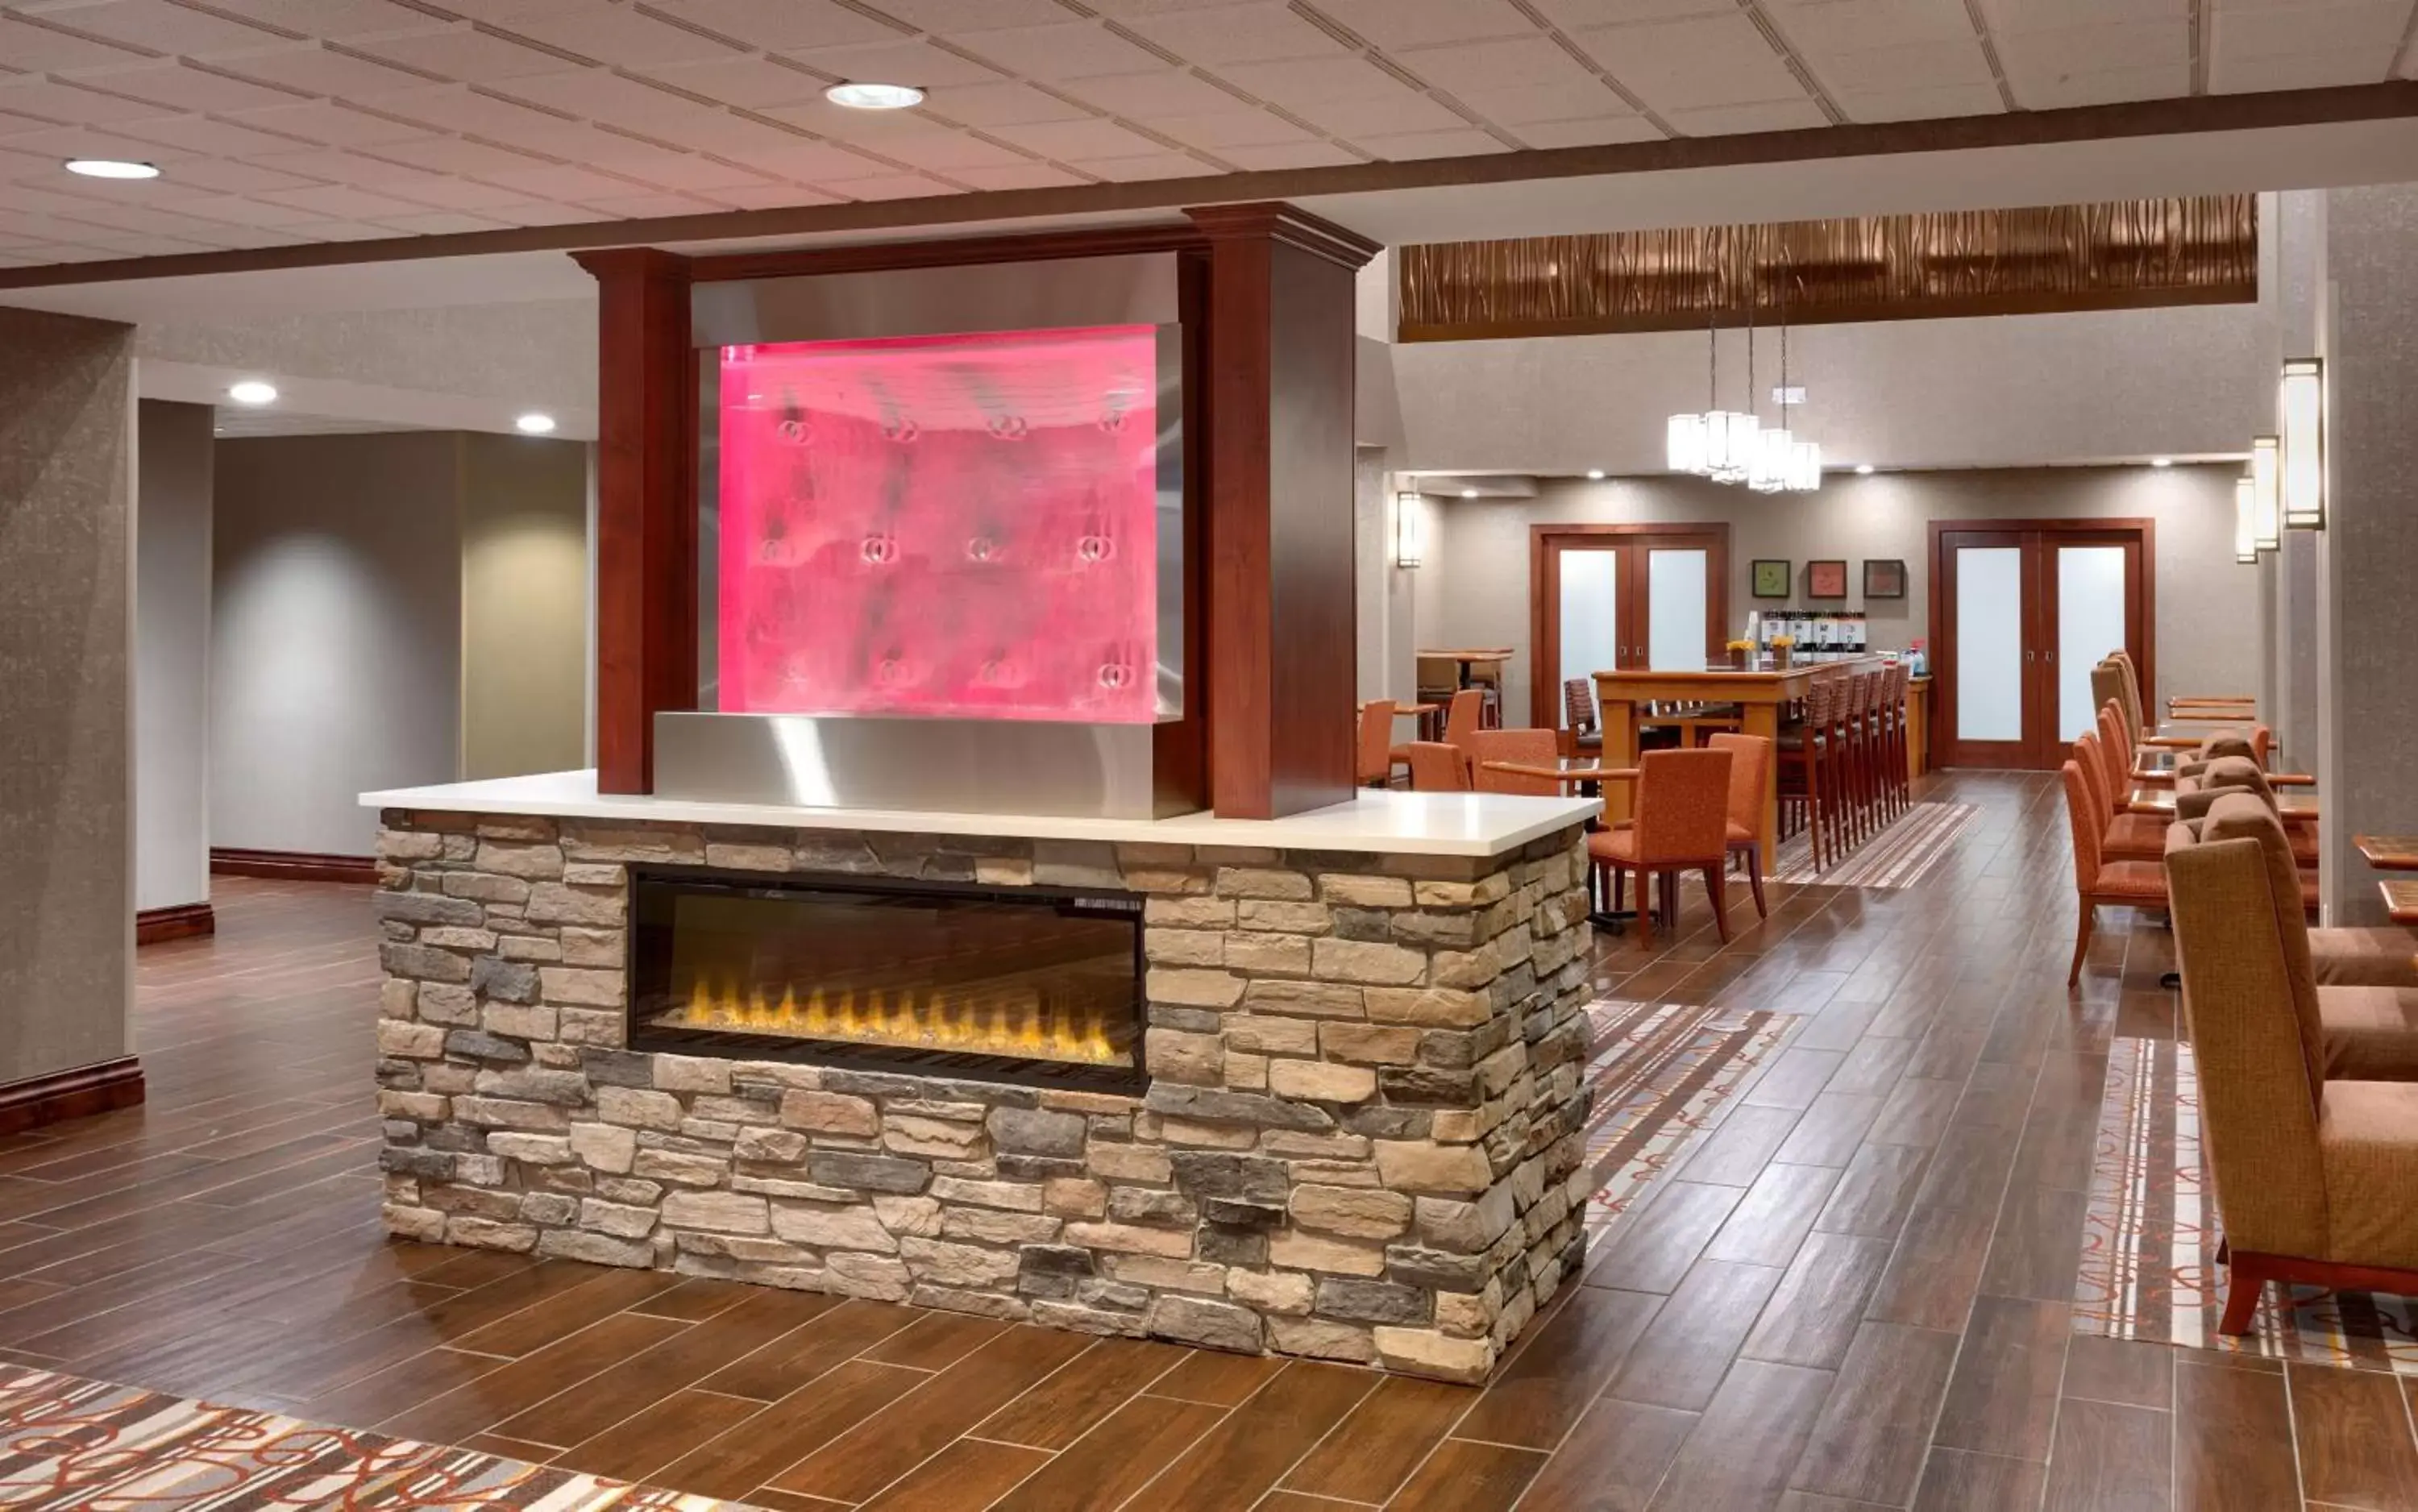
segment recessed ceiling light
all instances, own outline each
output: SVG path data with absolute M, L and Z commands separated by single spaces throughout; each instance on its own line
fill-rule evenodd
M 525 433 L 534 435 L 544 435 L 555 431 L 557 422 L 552 416 L 542 412 L 530 412 L 520 415 L 515 421 L 517 429 Z
M 266 405 L 274 402 L 278 396 L 278 389 L 267 382 L 256 380 L 246 380 L 233 384 L 227 391 L 229 398 L 238 404 L 253 406 Z
M 1478 491 L 1474 488 L 1462 488 L 1460 496 L 1465 499 L 1472 499 L 1478 496 Z
M 2170 466 L 2173 459 L 2169 457 L 2158 456 L 2150 459 L 2150 464 L 2152 467 L 2163 468 Z
M 1873 465 L 1866 463 L 1856 466 L 1854 471 L 1860 476 L 1870 476 L 1875 471 Z
M 1606 475 L 1603 469 L 1598 468 L 1592 468 L 1587 471 L 1586 476 L 1589 481 L 1602 481 Z
M 84 176 L 110 179 L 135 180 L 155 178 L 161 176 L 161 170 L 154 164 L 140 161 L 102 159 L 79 159 L 67 160 L 64 165 L 69 172 Z
M 870 110 L 892 110 L 908 108 L 923 103 L 926 92 L 918 87 L 894 84 L 867 82 L 848 82 L 829 86 L 825 91 L 826 98 L 834 103 L 849 108 Z

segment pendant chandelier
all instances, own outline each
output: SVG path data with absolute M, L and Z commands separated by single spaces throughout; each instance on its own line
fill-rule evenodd
M 1673 473 L 1705 477 L 1721 483 L 1744 483 L 1754 492 L 1812 491 L 1820 488 L 1821 467 L 1819 443 L 1797 438 L 1787 425 L 1787 327 L 1783 304 L 1781 425 L 1766 429 L 1759 420 L 1755 383 L 1753 302 L 1749 302 L 1747 328 L 1747 409 L 1738 412 L 1720 408 L 1718 382 L 1718 292 L 1707 298 L 1708 380 L 1706 411 L 1672 414 L 1666 424 L 1666 468 Z

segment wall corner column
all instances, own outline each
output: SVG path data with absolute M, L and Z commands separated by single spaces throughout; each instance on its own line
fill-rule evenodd
M 690 265 L 686 258 L 652 248 L 622 248 L 574 254 L 598 283 L 600 381 L 595 550 L 596 638 L 595 751 L 600 791 L 617 793 L 651 792 L 653 716 L 658 710 L 695 709 L 698 693 L 696 366 L 690 345 Z
M 1270 818 L 1345 802 L 1354 789 L 1354 706 L 1357 673 L 1354 528 L 1356 273 L 1380 249 L 1355 234 L 1282 203 L 1251 203 L 1187 210 L 1207 244 L 1207 325 L 1201 367 L 1207 388 L 1207 623 L 1212 803 L 1220 817 Z

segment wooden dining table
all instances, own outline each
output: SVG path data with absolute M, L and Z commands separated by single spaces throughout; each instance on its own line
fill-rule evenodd
M 2384 879 L 2378 883 L 2390 922 L 2406 926 L 2418 926 L 2418 880 L 2399 879 Z
M 1408 704 L 1397 704 L 1393 713 L 1396 718 L 1413 718 L 1416 720 L 1416 734 L 1421 740 L 1436 740 L 1441 738 L 1442 730 L 1440 721 L 1446 710 L 1446 706 L 1441 704 L 1419 702 Z M 1367 704 L 1363 702 L 1358 709 L 1365 710 Z
M 2171 787 L 2135 787 L 2127 797 L 2127 812 L 2156 817 L 2173 817 L 2177 811 L 2177 796 Z M 2278 815 L 2287 822 L 2313 823 L 2319 818 L 2321 811 L 2318 794 L 2302 789 L 2288 789 L 2275 794 Z
M 1451 659 L 1458 667 L 1458 686 L 1465 688 L 1471 685 L 1472 666 L 1480 663 L 1499 664 L 1507 662 L 1517 653 L 1514 648 L 1453 649 L 1423 649 L 1416 651 L 1416 658 Z
M 2383 871 L 2418 871 L 2418 835 L 2362 835 L 2353 836 L 2353 845 L 2369 866 Z

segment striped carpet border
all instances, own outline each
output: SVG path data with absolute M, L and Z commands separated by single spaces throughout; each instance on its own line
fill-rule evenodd
M 2222 1233 L 2200 1138 L 2196 1062 L 2188 1044 L 2120 1036 L 2111 1042 L 2071 1324 L 2077 1333 L 2418 1376 L 2418 1300 L 2388 1294 L 2268 1286 L 2251 1336 L 2236 1339 L 2216 1332 L 2224 1297 L 2224 1275 L 2215 1259 Z
M 504 1508 L 530 1512 L 747 1512 L 741 1504 L 627 1484 L 453 1447 L 435 1445 L 10 1365 L 0 1365 L 0 1507 L 33 1512 L 110 1509 L 114 1512 L 248 1512 L 274 1508 Z
M 1785 1033 L 1791 1016 L 1755 1010 L 1606 1000 L 1588 1006 L 1593 1047 L 1585 1079 L 1595 1093 L 1585 1131 L 1585 1158 L 1593 1183 L 1584 1220 L 1590 1244 L 1596 1243 L 1662 1171 Z
M 1814 867 L 1810 838 L 1802 833 L 1783 844 L 1769 879 L 1783 883 L 1901 890 L 1917 884 L 1947 853 L 1951 845 L 1978 813 L 1977 805 L 1963 803 L 1917 802 L 1893 822 L 1825 872 Z

